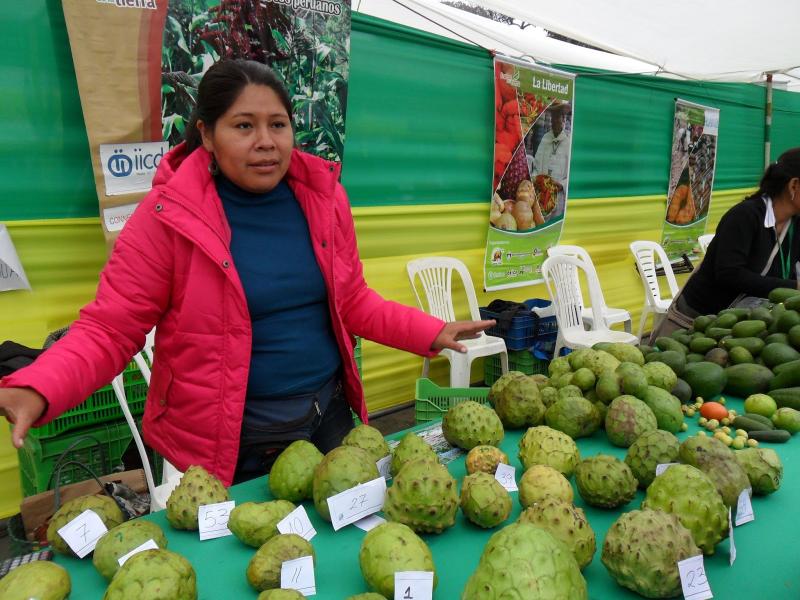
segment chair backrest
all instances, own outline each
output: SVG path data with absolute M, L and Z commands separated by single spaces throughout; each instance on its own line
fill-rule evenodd
M 574 256 L 563 254 L 556 254 L 547 258 L 542 265 L 542 273 L 551 299 L 554 305 L 559 329 L 563 331 L 574 329 L 584 330 L 584 323 L 582 318 L 583 300 L 580 285 L 580 271 L 585 274 L 593 316 L 592 323 L 592 330 L 604 330 L 608 329 L 602 316 L 605 305 L 596 272 L 592 264 Z
M 480 317 L 477 299 L 470 274 L 466 267 L 460 260 L 449 257 L 427 257 L 408 261 L 407 266 L 408 276 L 419 306 L 427 312 L 447 322 L 456 321 L 455 310 L 453 304 L 452 285 L 454 272 L 461 278 L 469 305 L 470 319 L 479 321 Z M 418 288 L 417 279 L 419 279 L 425 298 L 424 303 Z
M 556 245 L 547 249 L 548 256 L 560 256 L 564 255 L 569 256 L 573 256 L 582 260 L 588 263 L 592 263 L 590 255 L 583 247 L 575 245 Z
M 663 248 L 656 242 L 642 240 L 630 243 L 630 249 L 634 256 L 641 280 L 643 284 L 647 303 L 654 307 L 660 301 L 665 300 L 661 295 L 656 268 L 658 261 L 663 267 L 670 291 L 670 295 L 673 299 L 678 294 L 678 286 L 669 260 Z
M 575 245 L 557 245 L 547 249 L 548 256 L 570 256 L 578 259 L 582 261 L 590 267 L 596 273 L 592 260 L 589 254 L 583 247 Z M 576 288 L 575 293 L 582 295 L 579 278 L 575 276 L 574 281 Z M 603 298 L 603 306 L 605 306 L 604 298 L 602 295 L 602 290 L 598 288 L 601 298 Z
M 714 237 L 713 233 L 705 234 L 698 237 L 698 243 L 703 254 L 707 253 L 707 249 L 711 242 Z

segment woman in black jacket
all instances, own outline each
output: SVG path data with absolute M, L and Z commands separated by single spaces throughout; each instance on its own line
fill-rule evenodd
M 758 297 L 766 297 L 772 289 L 780 287 L 797 288 L 800 277 L 800 186 L 800 147 L 783 152 L 776 162 L 769 165 L 761 179 L 758 191 L 730 209 L 722 218 L 717 227 L 715 235 L 699 268 L 686 284 L 671 309 L 690 319 L 702 314 L 716 313 L 729 306 L 741 294 Z

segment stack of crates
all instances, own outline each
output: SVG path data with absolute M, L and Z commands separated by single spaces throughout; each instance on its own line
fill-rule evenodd
M 121 465 L 121 459 L 131 440 L 132 436 L 111 385 L 107 385 L 97 391 L 84 402 L 44 426 L 30 429 L 23 446 L 18 452 L 22 493 L 27 497 L 54 488 L 55 466 L 60 456 L 69 449 L 69 453 L 62 462 L 77 461 L 91 468 L 98 476 L 111 473 Z M 140 417 L 143 413 L 148 386 L 135 363 L 131 363 L 123 373 L 123 382 L 130 411 L 134 417 Z M 90 475 L 83 469 L 72 464 L 62 467 L 60 481 L 63 485 L 87 479 Z
M 501 332 L 499 324 L 487 330 L 486 333 L 504 339 L 508 350 L 509 370 L 519 371 L 528 375 L 539 374 L 547 375 L 549 363 L 553 356 L 558 330 L 555 316 L 538 317 L 535 313 L 530 312 L 514 317 L 507 331 Z M 484 383 L 490 387 L 502 374 L 499 354 L 487 357 L 484 362 Z M 551 306 L 550 300 L 539 299 L 529 299 L 523 303 L 530 309 L 545 309 Z M 497 319 L 499 314 L 482 307 L 480 313 L 482 319 Z

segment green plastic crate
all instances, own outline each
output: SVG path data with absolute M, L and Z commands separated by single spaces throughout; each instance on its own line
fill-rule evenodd
M 124 418 L 115 394 L 110 384 L 99 389 L 86 400 L 74 408 L 64 413 L 49 423 L 39 428 L 31 428 L 28 435 L 41 440 L 56 437 L 68 432 L 110 421 L 119 421 Z M 133 361 L 123 373 L 123 383 L 129 408 L 133 417 L 143 414 L 148 387 L 141 372 Z
M 416 423 L 422 423 L 441 418 L 451 408 L 467 400 L 472 400 L 488 406 L 488 399 L 489 387 L 475 388 L 445 388 L 439 386 L 429 379 L 425 378 L 419 378 L 416 383 L 415 410 Z
M 548 375 L 548 369 L 550 361 L 537 358 L 528 350 L 520 351 L 508 351 L 509 371 L 519 371 L 527 375 L 539 374 Z M 499 354 L 484 358 L 484 383 L 489 387 L 502 376 L 502 370 Z
M 109 474 L 119 469 L 122 463 L 121 459 L 133 437 L 125 420 L 118 423 L 105 424 L 87 428 L 64 435 L 43 439 L 27 436 L 25 443 L 18 453 L 22 493 L 27 497 L 53 488 L 56 482 L 51 482 L 56 461 L 72 443 L 84 436 L 95 438 L 82 441 L 73 448 L 62 462 L 72 460 L 80 462 L 91 468 L 98 476 Z M 66 465 L 61 470 L 61 485 L 89 479 L 90 475 L 83 469 L 74 465 Z

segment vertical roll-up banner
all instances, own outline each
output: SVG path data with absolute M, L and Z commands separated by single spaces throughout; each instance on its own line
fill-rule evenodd
M 351 21 L 350 0 L 129 0 L 62 0 L 91 154 L 101 220 L 109 248 L 142 197 L 149 191 L 158 164 L 169 148 L 180 142 L 194 108 L 198 83 L 207 69 L 221 58 L 241 58 L 259 61 L 273 68 L 286 85 L 292 98 L 297 142 L 302 149 L 333 161 L 343 158 Z
M 546 257 L 547 249 L 558 244 L 564 223 L 568 196 L 574 102 L 574 75 L 506 58 L 496 57 L 494 63 L 495 111 L 494 161 L 487 242 L 484 263 L 484 289 L 495 290 L 531 285 L 542 281 L 541 266 Z
M 666 213 L 663 226 L 661 243 L 671 261 L 686 255 L 691 258 L 699 257 L 698 239 L 705 231 L 714 179 L 720 111 L 714 108 L 676 99 Z

